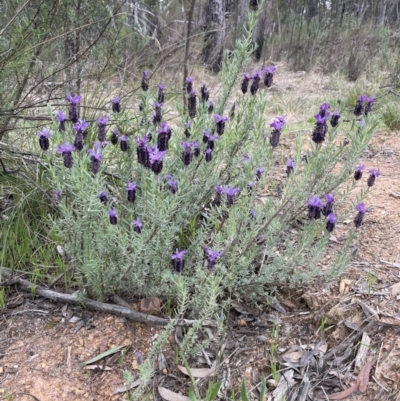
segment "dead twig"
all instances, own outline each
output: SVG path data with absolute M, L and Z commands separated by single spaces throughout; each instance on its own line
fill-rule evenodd
M 166 326 L 170 321 L 167 319 L 149 315 L 122 306 L 109 304 L 96 301 L 83 297 L 78 296 L 74 294 L 68 294 L 56 292 L 48 289 L 42 286 L 38 286 L 25 279 L 13 277 L 12 271 L 3 267 L 1 270 L 1 274 L 3 278 L 16 280 L 19 286 L 25 289 L 30 289 L 34 288 L 36 294 L 54 301 L 70 304 L 79 305 L 86 308 L 102 312 L 110 313 L 116 315 L 122 316 L 130 320 L 137 321 L 144 323 L 160 326 Z M 179 326 L 190 326 L 196 321 L 185 319 L 180 319 L 175 323 Z M 204 322 L 204 325 L 215 326 L 216 322 L 210 320 Z

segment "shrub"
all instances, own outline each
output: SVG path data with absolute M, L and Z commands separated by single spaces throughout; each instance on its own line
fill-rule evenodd
M 397 131 L 400 130 L 400 104 L 397 102 L 392 101 L 387 103 L 381 108 L 380 113 L 381 119 L 384 124 L 391 130 Z
M 232 58 L 225 60 L 221 74 L 222 91 L 210 114 L 210 104 L 198 94 L 199 84 L 189 78 L 187 92 L 189 103 L 188 113 L 177 106 L 179 117 L 166 124 L 165 117 L 169 113 L 165 103 L 158 103 L 159 92 L 150 80 L 141 96 L 139 114 L 124 109 L 124 103 L 114 99 L 119 105 L 109 117 L 112 128 L 111 143 L 93 143 L 98 133 L 97 123 L 89 126 L 80 120 L 76 125 L 66 124 L 66 131 L 59 131 L 59 123 L 54 119 L 49 150 L 43 152 L 49 163 L 46 178 L 51 190 L 56 191 L 56 200 L 59 213 L 51 218 L 52 226 L 62 241 L 70 262 L 75 268 L 80 288 L 92 296 L 103 299 L 113 292 L 149 296 L 180 297 L 176 277 L 184 283 L 189 293 L 185 309 L 202 318 L 210 318 L 218 309 L 219 301 L 226 295 L 256 299 L 267 294 L 272 285 L 287 284 L 294 286 L 320 278 L 333 279 L 345 268 L 350 259 L 349 248 L 352 236 L 324 270 L 317 265 L 324 257 L 332 225 L 337 219 L 326 220 L 309 207 L 321 207 L 308 200 L 334 192 L 339 203 L 352 189 L 353 185 L 341 186 L 352 174 L 359 157 L 366 149 L 375 125 L 369 115 L 362 127 L 353 120 L 346 132 L 349 143 L 346 147 L 338 141 L 339 129 L 327 128 L 328 115 L 319 115 L 313 136 L 293 135 L 290 154 L 277 149 L 285 118 L 281 117 L 272 123 L 274 139 L 269 138 L 272 132 L 264 118 L 267 94 L 256 74 L 251 85 L 251 91 L 236 99 L 236 109 L 228 119 L 227 103 L 252 52 L 250 40 L 238 42 Z M 104 125 L 103 115 L 98 115 L 100 125 Z M 303 157 L 304 148 L 308 150 L 306 162 Z

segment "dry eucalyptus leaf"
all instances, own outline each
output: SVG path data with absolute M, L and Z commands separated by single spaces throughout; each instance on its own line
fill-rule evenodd
M 363 393 L 366 391 L 368 385 L 369 379 L 369 375 L 372 368 L 372 364 L 368 361 L 361 369 L 357 378 L 357 383 L 359 391 Z
M 392 295 L 395 295 L 400 294 L 400 282 L 398 283 L 397 283 L 389 287 L 390 290 Z
M 117 386 L 114 390 L 113 394 L 123 393 L 135 387 L 139 386 L 140 382 L 140 380 L 137 380 L 130 384 L 129 389 L 128 387 L 123 385 L 121 386 Z
M 303 354 L 303 352 L 301 351 L 296 351 L 292 352 L 289 352 L 283 355 L 282 356 L 283 360 L 291 362 L 299 361 Z
M 162 387 L 158 387 L 158 390 L 160 395 L 164 400 L 169 401 L 190 401 L 189 397 L 176 393 L 173 392 L 167 389 Z
M 352 282 L 350 279 L 343 278 L 340 280 L 339 289 L 339 293 L 342 295 L 344 295 L 348 293 L 350 289 L 350 286 Z
M 210 377 L 214 375 L 215 371 L 215 367 L 211 367 L 213 368 L 190 368 L 190 372 L 193 377 L 198 378 Z M 183 373 L 186 375 L 190 376 L 189 372 L 187 371 L 186 367 L 178 365 L 178 369 Z
M 111 367 L 99 365 L 89 365 L 84 368 L 90 370 L 94 370 L 98 369 L 100 370 L 111 371 L 112 369 Z
M 357 390 L 358 386 L 359 385 L 355 382 L 352 382 L 351 386 L 347 389 L 341 392 L 336 393 L 329 396 L 329 400 L 341 400 L 345 398 L 346 398 Z

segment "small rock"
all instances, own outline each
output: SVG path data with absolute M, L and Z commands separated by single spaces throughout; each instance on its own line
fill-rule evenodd
M 238 325 L 244 327 L 242 326 L 247 326 L 247 324 L 245 320 L 243 319 L 238 319 Z
M 389 196 L 396 198 L 396 199 L 400 198 L 400 194 L 396 192 L 391 192 L 390 191 Z
M 153 298 L 145 298 L 141 300 L 140 305 L 140 311 L 143 313 L 151 315 L 158 316 L 161 314 L 161 301 L 159 298 L 155 297 Z

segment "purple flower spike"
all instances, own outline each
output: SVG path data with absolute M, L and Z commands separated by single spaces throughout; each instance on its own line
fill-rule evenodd
M 69 118 L 72 122 L 73 123 L 77 123 L 79 119 L 79 110 L 78 106 L 81 100 L 81 96 L 77 95 L 73 96 L 68 92 L 66 98 L 70 105 L 69 110 Z
M 212 155 L 213 149 L 209 148 L 207 150 L 206 148 L 205 154 L 205 158 L 206 162 L 211 162 L 212 158 Z
M 357 204 L 355 208 L 358 212 L 364 213 L 368 212 L 367 211 L 365 204 L 363 202 L 358 204 Z
M 79 95 L 72 96 L 70 92 L 67 92 L 66 99 L 70 105 L 73 104 L 77 105 L 78 104 L 79 104 L 81 100 L 81 96 Z
M 57 120 L 59 123 L 59 131 L 61 132 L 65 132 L 66 128 L 65 125 L 65 121 L 67 121 L 67 117 L 66 116 L 63 112 L 62 110 L 58 110 L 56 116 Z
M 190 118 L 192 119 L 196 117 L 197 111 L 197 99 L 196 94 L 194 90 L 192 90 L 189 92 L 188 105 L 188 113 Z
M 189 165 L 191 162 L 193 157 L 192 148 L 192 142 L 181 141 L 181 145 L 184 149 L 182 153 L 182 159 L 185 166 Z
M 108 123 L 109 119 L 107 116 L 103 116 L 103 117 L 96 119 L 96 123 L 100 126 L 102 125 L 106 125 Z
M 164 103 L 165 101 L 165 93 L 164 91 L 166 87 L 164 84 L 158 84 L 158 100 L 157 98 L 158 103 Z
M 60 202 L 62 199 L 62 192 L 60 190 L 56 189 L 52 191 L 58 202 Z
M 198 157 L 200 154 L 200 147 L 197 141 L 193 141 L 192 144 L 193 149 L 194 147 L 194 151 L 193 155 L 196 157 Z
M 365 170 L 365 166 L 361 164 L 357 166 L 356 167 L 354 173 L 354 179 L 356 180 L 360 180 L 362 177 L 363 171 Z
M 277 147 L 279 144 L 280 139 L 281 131 L 285 124 L 285 120 L 286 116 L 277 116 L 270 125 L 271 128 L 273 128 L 273 131 L 270 138 L 270 143 L 273 148 Z
M 338 110 L 335 110 L 333 113 L 331 118 L 330 121 L 331 126 L 334 128 L 339 124 L 339 120 L 341 116 Z
M 45 128 L 41 131 L 39 131 L 35 134 L 38 136 L 39 136 L 39 143 L 40 147 L 43 151 L 47 151 L 49 148 L 49 139 L 52 135 L 49 129 Z
M 336 215 L 334 213 L 330 213 L 327 217 L 327 220 L 326 229 L 328 232 L 332 232 L 335 227 L 336 220 Z
M 248 74 L 243 74 L 243 79 L 241 85 L 241 90 L 243 94 L 246 94 L 248 90 L 249 82 L 251 80 L 252 76 Z
M 316 144 L 320 144 L 321 143 L 325 140 L 325 136 L 328 128 L 326 123 L 329 117 L 330 117 L 330 113 L 326 111 L 325 112 L 324 116 L 317 114 L 314 116 L 316 120 L 316 124 L 313 131 L 312 135 L 312 139 Z
M 369 172 L 370 175 L 367 181 L 367 183 L 368 187 L 372 187 L 374 184 L 376 178 L 379 177 L 380 173 L 379 169 L 370 169 Z
M 376 100 L 376 96 L 375 94 L 370 98 L 369 99 L 366 95 L 365 99 L 366 105 L 365 104 L 364 115 L 366 116 L 372 111 L 372 107 Z
M 288 160 L 287 158 L 287 167 L 286 172 L 288 177 L 291 173 L 293 173 L 295 165 L 294 161 L 293 160 L 289 158 Z
M 163 164 L 163 160 L 162 160 L 166 153 L 166 151 L 160 151 L 157 149 L 153 149 L 149 155 L 149 159 L 151 166 L 152 171 L 157 175 L 162 172 Z
M 108 199 L 105 192 L 103 191 L 98 194 L 98 197 L 101 202 L 101 203 L 106 204 L 108 203 Z
M 243 162 L 246 163 L 250 162 L 251 158 L 249 155 L 245 155 L 242 159 Z
M 136 193 L 136 189 L 137 187 L 135 182 L 129 182 L 126 189 L 127 191 L 127 198 L 129 202 L 133 203 L 135 200 Z
M 117 216 L 118 218 L 115 208 L 112 209 L 108 211 L 108 212 L 110 220 L 110 224 L 115 225 L 117 224 Z
M 262 176 L 265 171 L 266 170 L 262 167 L 258 167 L 257 169 L 256 167 L 256 179 L 259 180 L 260 180 Z
M 251 209 L 250 212 L 250 216 L 255 219 L 257 216 L 255 209 Z
M 118 140 L 120 144 L 120 147 L 121 151 L 126 152 L 128 149 L 128 137 L 124 135 L 123 135 L 119 137 L 118 136 Z
M 154 103 L 154 109 L 155 111 L 153 117 L 153 122 L 155 125 L 160 123 L 162 119 L 162 111 L 163 103 L 155 102 Z
M 116 145 L 118 142 L 119 133 L 118 130 L 112 130 L 111 133 L 111 138 L 110 140 L 113 145 Z
M 73 125 L 73 128 L 76 133 L 85 135 L 85 133 L 90 126 L 91 125 L 87 122 L 81 119 L 79 119 L 78 122 Z
M 149 72 L 145 70 L 145 71 L 142 72 L 142 77 L 141 86 L 143 91 L 147 91 L 149 88 Z
M 184 126 L 185 129 L 184 132 L 185 137 L 188 138 L 191 136 L 191 132 L 192 122 L 190 119 Z
M 251 94 L 254 96 L 257 92 L 258 91 L 261 78 L 261 71 L 257 71 L 255 72 L 254 72 L 252 77 L 253 79 L 250 89 Z
M 71 168 L 73 164 L 72 151 L 74 151 L 76 147 L 68 142 L 64 144 L 58 145 L 57 148 L 57 153 L 61 153 L 64 159 L 64 166 L 67 168 Z
M 365 101 L 368 97 L 365 95 L 360 95 L 358 98 L 354 111 L 355 116 L 359 116 L 363 114 L 364 108 L 364 103 Z
M 322 211 L 323 215 L 327 216 L 331 214 L 333 211 L 333 205 L 335 201 L 335 199 L 334 195 L 330 194 L 326 194 L 325 196 L 324 194 L 324 198 L 327 203 L 325 205 Z
M 364 216 L 367 211 L 367 210 L 364 203 L 358 203 L 355 208 L 358 212 L 354 220 L 354 223 L 356 228 L 360 227 L 363 223 Z
M 208 266 L 207 266 L 209 271 L 214 271 L 217 260 L 224 254 L 224 251 L 214 251 L 209 248 L 208 245 L 205 249 L 206 253 L 208 257 Z
M 97 172 L 99 171 L 100 163 L 101 159 L 102 161 L 101 147 L 95 145 L 95 149 L 89 149 L 88 152 L 90 154 L 91 158 L 91 170 L 93 174 L 97 174 Z
M 208 101 L 209 99 L 209 92 L 207 87 L 206 84 L 203 84 L 201 87 L 200 91 L 201 95 L 201 101 L 204 103 Z
M 214 103 L 211 101 L 209 101 L 208 104 L 208 108 L 207 110 L 209 114 L 213 113 L 214 109 Z
M 273 80 L 273 75 L 276 69 L 276 67 L 275 66 L 271 66 L 266 68 L 265 67 L 264 73 L 265 71 L 264 80 L 264 85 L 268 88 L 272 86 Z
M 116 97 L 111 100 L 112 106 L 112 111 L 116 113 L 120 113 L 121 110 L 120 99 L 119 97 Z
M 173 255 L 171 255 L 172 264 L 174 269 L 177 273 L 181 273 L 183 271 L 184 265 L 184 256 L 186 255 L 187 251 L 188 250 L 185 250 L 179 251 L 177 248 L 175 252 Z
M 214 114 L 214 119 L 216 124 L 217 130 L 217 134 L 221 136 L 224 132 L 225 128 L 225 125 L 228 120 L 228 118 L 227 116 L 223 116 L 216 114 Z
M 186 89 L 188 94 L 190 94 L 193 90 L 193 83 L 195 79 L 193 78 L 195 77 L 187 77 L 186 80 Z
M 224 187 L 222 186 L 215 186 L 214 188 L 216 192 L 216 194 L 213 203 L 215 206 L 219 206 L 221 205 L 222 195 L 223 191 L 224 193 Z
M 138 365 L 142 365 L 143 363 L 143 359 L 142 355 L 140 351 L 138 351 L 135 353 L 137 362 Z
M 308 207 L 308 217 L 310 220 L 315 219 L 319 219 L 321 216 L 321 211 L 322 209 L 325 205 L 324 204 L 318 197 L 311 195 L 307 203 Z
M 96 122 L 98 126 L 98 139 L 100 142 L 104 142 L 106 138 L 106 124 L 107 124 L 109 120 L 107 116 L 104 116 L 104 117 L 96 119 Z
M 326 113 L 330 108 L 330 105 L 329 104 L 324 102 L 320 107 L 320 110 L 319 114 L 321 117 L 325 117 Z
M 138 219 L 132 221 L 132 224 L 134 228 L 134 232 L 138 233 L 139 234 L 141 233 L 143 225 L 142 224 L 139 218 L 136 218 Z
M 234 205 L 235 201 L 236 194 L 240 191 L 240 189 L 236 187 L 230 186 L 227 188 L 225 188 L 223 192 L 227 195 L 227 207 L 230 207 Z
M 178 181 L 176 179 L 172 179 L 167 182 L 167 183 L 172 194 L 175 194 L 178 190 Z

